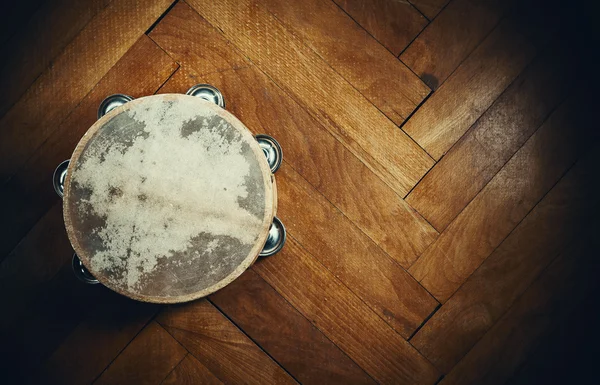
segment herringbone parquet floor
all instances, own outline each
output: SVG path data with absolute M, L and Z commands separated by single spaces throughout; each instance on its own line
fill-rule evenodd
M 596 285 L 598 272 L 597 215 L 598 126 L 594 119 L 595 72 L 591 56 L 598 32 L 591 21 L 597 13 L 585 2 L 555 4 L 541 1 L 463 0 L 185 0 L 82 0 L 40 0 L 8 6 L 3 17 L 0 116 L 1 198 L 0 278 L 2 350 L 1 383 L 103 384 L 306 383 L 463 384 L 594 383 L 594 357 L 598 357 Z M 72 251 L 64 229 L 61 202 L 51 187 L 51 174 L 58 163 L 69 158 L 77 142 L 95 120 L 98 105 L 107 94 L 124 93 L 137 97 L 158 93 L 182 93 L 196 83 L 209 83 L 222 90 L 228 107 L 252 132 L 273 135 L 283 146 L 284 163 L 276 175 L 279 199 L 278 215 L 288 227 L 288 241 L 280 254 L 260 260 L 234 283 L 207 298 L 178 306 L 154 306 L 125 299 L 101 286 L 77 282 L 70 268 Z

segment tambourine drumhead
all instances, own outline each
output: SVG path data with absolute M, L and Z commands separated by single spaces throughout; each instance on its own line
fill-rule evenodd
M 80 141 L 71 159 L 65 184 L 64 215 L 68 235 L 75 250 L 85 265 L 100 282 L 118 292 L 138 300 L 163 303 L 182 302 L 205 296 L 228 284 L 253 263 L 265 243 L 274 214 L 274 185 L 267 161 L 254 137 L 240 121 L 228 112 L 205 100 L 192 96 L 167 94 L 145 97 L 130 102 L 110 112 L 95 123 Z

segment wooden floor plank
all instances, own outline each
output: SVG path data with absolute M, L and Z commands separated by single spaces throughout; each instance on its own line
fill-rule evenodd
M 402 128 L 435 159 L 439 160 L 469 128 L 519 74 L 535 56 L 536 49 L 519 31 L 512 19 L 505 19 L 485 40 L 452 75 L 424 104 Z
M 376 315 L 346 287 L 305 251 L 293 237 L 289 237 L 283 250 L 275 256 L 259 260 L 253 269 L 322 331 L 377 381 L 381 383 L 408 384 L 433 384 L 438 378 L 437 370 L 381 319 Z
M 4 52 L 10 52 L 0 67 L 0 87 L 3 91 L 0 97 L 0 117 L 4 114 L 23 94 L 35 80 L 49 65 L 62 50 L 84 27 L 100 10 L 108 5 L 111 0 L 90 0 L 74 2 L 66 0 L 45 2 L 32 17 L 15 36 L 11 38 L 3 48 Z
M 392 188 L 404 196 L 434 163 L 408 136 L 401 131 L 356 90 L 330 67 L 319 55 L 309 48 L 296 36 L 287 30 L 265 7 L 250 0 L 230 2 L 214 2 L 203 0 L 191 0 L 189 4 L 214 26 L 222 30 L 224 35 L 288 93 L 307 107 L 310 113 Z M 394 87 L 394 95 L 408 88 L 403 81 L 403 86 Z M 293 12 L 296 7 L 280 7 L 282 12 Z M 363 43 L 355 42 L 362 53 L 366 49 Z M 385 88 L 386 84 L 370 85 L 377 89 Z M 365 69 L 361 66 L 360 78 L 365 78 Z M 328 32 L 332 25 L 326 19 Z M 342 12 L 331 3 L 337 13 Z M 251 18 L 256 23 L 246 23 Z M 387 55 L 394 57 L 381 47 Z
M 97 110 L 100 103 L 106 96 L 116 93 L 126 93 L 136 97 L 153 94 L 160 86 L 178 68 L 172 59 L 146 36 L 142 36 L 82 101 L 72 113 L 54 131 L 47 140 L 8 183 L 0 187 L 0 197 L 6 202 L 3 215 L 0 220 L 0 226 L 3 236 L 0 241 L 0 260 L 6 255 L 48 209 L 59 200 L 52 188 L 52 174 L 56 166 L 62 161 L 69 158 L 79 139 L 97 119 Z
M 572 71 L 562 58 L 568 57 L 551 50 L 536 59 L 518 79 L 505 91 L 460 140 L 420 182 L 407 197 L 407 202 L 421 214 L 439 231 L 443 231 L 448 225 L 535 131 L 564 98 L 573 81 Z
M 594 271 L 597 271 L 597 262 L 591 252 L 584 247 L 589 239 L 582 239 L 565 251 L 523 295 L 492 329 L 478 342 L 440 384 L 444 385 L 457 384 L 465 385 L 472 384 L 504 384 L 535 348 L 538 343 L 553 330 L 564 323 L 569 314 L 577 307 L 596 281 Z
M 178 62 L 192 63 L 198 75 L 203 75 L 215 72 L 220 72 L 231 69 L 241 68 L 250 64 L 223 36 L 219 31 L 214 28 L 196 12 L 189 7 L 185 2 L 178 2 L 158 24 L 152 30 L 148 36 L 164 49 Z M 188 89 L 177 92 L 184 92 Z
M 170 306 L 160 313 L 157 319 L 160 324 L 206 367 L 224 383 L 249 383 L 272 384 L 297 383 L 294 379 L 290 376 L 210 303 L 203 299 L 191 303 L 177 306 Z
M 92 383 L 102 372 L 134 338 L 158 311 L 158 306 L 133 301 L 114 293 L 106 303 L 96 304 L 92 310 L 63 342 L 44 364 L 40 371 L 39 378 L 41 382 L 48 384 L 79 384 Z M 136 367 L 135 371 L 143 370 Z
M 391 52 L 396 56 L 400 54 L 428 23 L 427 19 L 408 2 L 403 2 L 391 0 L 377 0 L 373 1 L 363 0 L 336 0 L 335 2 L 361 26 Z
M 469 278 L 465 283 L 427 322 L 411 340 L 412 344 L 439 369 L 447 374 L 468 351 L 494 324 L 527 288 L 547 265 L 578 236 L 584 231 L 592 216 L 595 199 L 589 186 L 594 177 L 595 171 L 588 162 L 578 162 L 527 216 L 509 236 Z
M 418 75 L 431 88 L 436 90 L 460 64 L 494 28 L 510 7 L 512 1 L 498 0 L 453 0 L 444 9 L 442 13 L 437 16 L 400 56 L 401 60 Z M 438 8 L 439 4 L 445 2 L 435 0 L 434 10 Z M 419 4 L 415 5 L 419 8 Z
M 218 385 L 223 383 L 216 377 L 192 355 L 188 354 L 165 380 L 162 384 L 167 385 L 194 385 L 198 384 L 209 385 Z
M 24 163 L 53 132 L 71 111 L 152 24 L 170 5 L 171 0 L 157 0 L 141 4 L 133 0 L 113 2 L 92 19 L 76 38 L 70 43 L 54 61 L 52 66 L 37 79 L 24 95 L 6 114 L 0 121 L 0 153 L 2 157 L 0 164 L 0 181 L 4 182 L 20 168 Z
M 412 5 L 414 6 L 423 14 L 430 20 L 433 20 L 450 0 L 409 0 Z
M 234 52 L 224 53 L 228 44 L 221 38 L 213 37 L 208 43 L 202 36 L 212 36 L 216 30 L 184 3 L 179 3 L 171 10 L 177 17 L 166 16 L 149 36 L 184 67 L 166 83 L 160 92 L 182 93 L 195 83 L 209 83 L 223 91 L 228 111 L 235 113 L 254 134 L 266 133 L 276 138 L 283 147 L 286 160 L 302 175 L 383 249 L 407 269 L 437 236 L 437 232 L 394 192 L 342 145 L 322 126 L 299 105 L 265 75 L 255 67 L 202 75 L 205 59 L 197 56 L 206 51 L 209 55 L 212 47 L 223 55 L 232 56 Z M 165 31 L 176 30 L 178 31 L 169 35 Z M 163 28 L 164 22 L 172 26 Z
M 399 126 L 431 91 L 405 65 L 397 60 L 394 54 L 388 51 L 331 1 L 311 0 L 291 4 L 283 0 L 258 0 L 257 3 L 261 4 L 290 30 L 299 36 L 306 45 L 310 47 L 337 72 L 341 75 L 390 119 Z
M 287 229 L 305 248 L 363 300 L 404 338 L 408 338 L 435 308 L 438 303 L 413 278 L 378 247 L 346 218 L 296 172 L 284 162 L 277 175 L 278 187 L 278 217 L 282 219 Z
M 586 114 L 582 113 L 579 99 L 575 95 L 560 106 L 489 183 L 446 229 L 437 240 L 410 269 L 413 276 L 441 302 L 445 302 L 502 241 L 575 161 L 581 151 L 585 148 L 590 137 L 586 122 Z
M 248 271 L 228 286 L 210 296 L 210 300 L 238 326 L 264 349 L 302 384 L 376 384 L 370 377 L 336 346 L 260 277 L 254 271 Z
M 155 322 L 151 322 L 127 347 L 93 384 L 99 385 L 104 384 L 160 384 L 179 363 L 186 356 L 187 352 L 174 338 Z

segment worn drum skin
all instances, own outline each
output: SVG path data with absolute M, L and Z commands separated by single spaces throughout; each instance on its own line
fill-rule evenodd
M 82 262 L 103 285 L 137 300 L 161 303 L 183 302 L 206 296 L 231 282 L 253 263 L 264 245 L 275 213 L 275 191 L 274 180 L 263 152 L 249 130 L 235 117 L 223 109 L 201 98 L 177 94 L 167 94 L 140 98 L 115 109 L 96 122 L 79 142 L 71 159 L 65 183 L 64 200 L 64 218 L 69 239 Z

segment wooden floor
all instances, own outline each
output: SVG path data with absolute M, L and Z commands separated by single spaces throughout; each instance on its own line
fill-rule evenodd
M 569 7 L 539 0 L 303 0 L 151 0 L 41 0 L 13 3 L 1 18 L 0 176 L 2 204 L 0 248 L 1 356 L 0 383 L 83 384 L 199 384 L 203 383 L 412 384 L 597 384 L 596 366 L 600 351 L 597 310 L 598 253 L 598 134 L 594 45 L 597 31 L 589 22 L 596 14 L 586 3 L 569 2 Z M 72 251 L 64 229 L 61 202 L 51 187 L 51 174 L 58 163 L 69 157 L 79 139 L 96 118 L 97 106 L 106 95 L 124 93 L 137 97 L 158 93 L 182 93 L 196 83 L 210 83 L 223 91 L 227 106 L 252 132 L 273 135 L 283 146 L 284 162 L 277 175 L 280 217 L 289 231 L 286 246 L 280 254 L 260 260 L 236 281 L 210 297 L 180 306 L 158 306 L 130 301 L 99 285 L 91 286 L 78 282 L 70 269 Z

